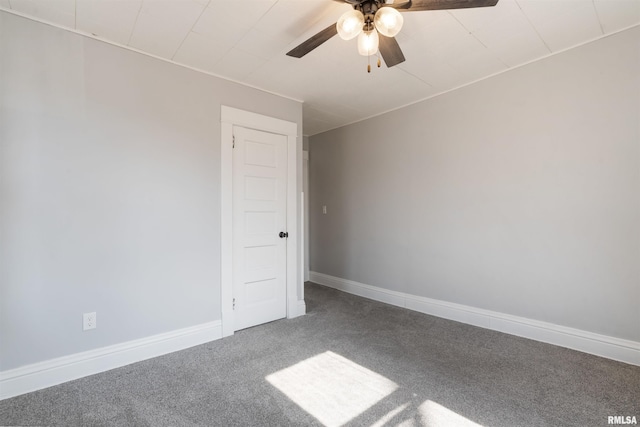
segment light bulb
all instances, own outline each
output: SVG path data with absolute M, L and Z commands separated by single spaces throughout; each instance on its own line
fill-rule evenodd
M 365 56 L 369 56 L 373 55 L 378 51 L 379 39 L 377 31 L 375 29 L 368 31 L 364 31 L 359 35 L 358 40 L 358 51 L 360 55 Z
M 375 26 L 378 32 L 384 36 L 389 37 L 395 37 L 400 31 L 403 24 L 403 17 L 397 10 L 391 7 L 382 7 L 375 13 L 374 22 Z
M 338 35 L 344 40 L 349 40 L 354 38 L 360 34 L 364 25 L 364 18 L 363 14 L 359 11 L 354 9 L 350 11 L 343 14 L 339 19 L 337 23 L 337 27 Z

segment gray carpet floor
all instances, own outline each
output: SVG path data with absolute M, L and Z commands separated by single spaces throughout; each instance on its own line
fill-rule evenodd
M 234 336 L 0 402 L 0 425 L 115 426 L 284 426 L 302 425 L 397 426 L 606 426 L 610 415 L 640 416 L 640 367 L 625 364 L 546 344 L 409 311 L 308 283 L 305 290 L 308 315 L 296 319 L 282 320 L 237 332 Z

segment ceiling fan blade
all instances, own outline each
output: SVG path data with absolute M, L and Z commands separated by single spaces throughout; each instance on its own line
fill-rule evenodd
M 495 6 L 498 2 L 498 0 L 410 0 L 408 1 L 399 3 L 389 4 L 386 7 L 393 7 L 402 12 L 407 11 L 441 10 L 466 8 L 487 7 Z
M 379 51 L 385 62 L 385 63 L 389 68 L 394 66 L 405 61 L 405 58 L 401 49 L 398 43 L 394 37 L 387 37 L 379 34 Z
M 322 44 L 337 34 L 337 28 L 336 24 L 333 24 L 316 34 L 301 44 L 290 51 L 286 55 L 293 57 L 300 58 L 302 57 Z

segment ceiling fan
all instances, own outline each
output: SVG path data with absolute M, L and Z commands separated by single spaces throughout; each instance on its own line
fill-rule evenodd
M 358 50 L 361 55 L 369 57 L 379 52 L 388 67 L 392 67 L 405 61 L 404 55 L 394 36 L 402 29 L 403 17 L 399 12 L 405 12 L 483 7 L 495 6 L 499 0 L 370 0 L 333 0 L 347 3 L 353 6 L 353 10 L 344 13 L 336 23 L 321 31 L 287 53 L 291 57 L 301 58 L 337 34 L 344 40 L 348 40 L 358 37 Z M 370 73 L 370 64 L 367 69 Z M 380 67 L 380 59 L 377 66 Z

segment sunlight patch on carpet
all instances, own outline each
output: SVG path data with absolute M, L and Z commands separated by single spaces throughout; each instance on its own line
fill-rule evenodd
M 327 351 L 267 376 L 266 380 L 299 406 L 326 426 L 340 426 L 355 418 L 397 389 L 398 385 L 388 379 L 333 352 Z
M 430 400 L 427 400 L 422 403 L 418 409 L 421 417 L 421 426 L 438 427 L 448 427 L 452 426 L 461 427 L 482 427 L 482 426 L 455 412 L 437 403 Z

